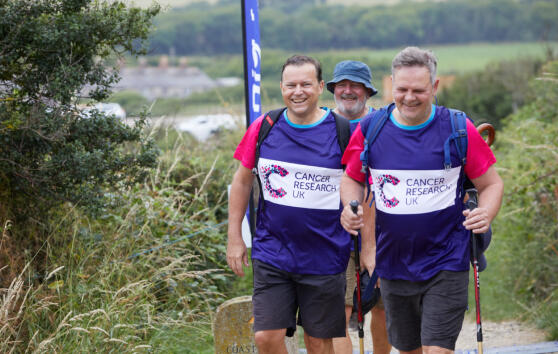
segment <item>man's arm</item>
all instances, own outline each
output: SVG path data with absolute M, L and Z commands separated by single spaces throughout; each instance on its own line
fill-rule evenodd
M 242 222 L 248 205 L 254 177 L 251 170 L 240 164 L 233 178 L 231 186 L 228 208 L 228 233 L 227 256 L 227 262 L 232 271 L 239 276 L 244 276 L 243 266 L 249 266 L 246 246 L 242 238 L 241 229 Z
M 340 195 L 341 201 L 344 206 L 341 216 L 341 223 L 345 230 L 351 234 L 355 235 L 359 234 L 355 231 L 364 227 L 363 216 L 363 209 L 360 204 L 363 199 L 364 190 L 364 186 L 360 183 L 344 173 L 341 180 L 340 187 Z M 358 211 L 356 215 L 353 213 L 349 204 L 353 200 L 357 200 L 359 203 Z
M 487 231 L 492 221 L 499 211 L 502 202 L 504 183 L 492 165 L 483 175 L 471 180 L 478 192 L 478 207 L 472 211 L 466 210 L 462 213 L 467 217 L 463 224 L 467 229 L 479 234 Z

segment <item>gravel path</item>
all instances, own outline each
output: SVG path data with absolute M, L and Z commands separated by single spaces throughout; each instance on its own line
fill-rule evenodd
M 526 324 L 513 321 L 507 321 L 498 323 L 483 321 L 483 348 L 487 349 L 490 348 L 505 347 L 517 345 L 524 345 L 537 343 L 545 341 L 545 333 Z M 477 348 L 476 335 L 476 325 L 471 319 L 466 318 L 456 344 L 456 350 L 471 350 Z M 370 316 L 369 312 L 365 317 L 365 321 L 364 326 L 365 330 L 364 339 L 364 346 L 366 351 L 372 351 L 371 335 L 369 330 Z M 352 341 L 354 350 L 358 350 L 359 341 L 357 331 L 349 330 Z M 398 351 L 392 350 L 393 354 Z

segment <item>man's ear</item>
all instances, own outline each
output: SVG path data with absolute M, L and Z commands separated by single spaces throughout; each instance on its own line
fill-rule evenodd
M 436 79 L 436 80 L 433 86 L 433 95 L 436 95 L 439 84 L 439 79 Z

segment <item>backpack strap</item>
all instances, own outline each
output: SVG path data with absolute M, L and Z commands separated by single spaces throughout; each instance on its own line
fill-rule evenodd
M 286 109 L 285 107 L 270 111 L 265 114 L 261 124 L 260 129 L 258 133 L 258 137 L 255 152 L 255 161 L 252 173 L 257 178 L 260 194 L 260 200 L 264 200 L 263 190 L 262 187 L 262 183 L 259 177 L 258 168 L 258 164 L 260 156 L 260 149 L 263 142 L 268 135 L 271 129 L 275 123 L 283 113 Z
M 338 142 L 341 150 L 341 155 L 343 155 L 345 150 L 348 145 L 350 138 L 351 134 L 350 127 L 350 121 L 347 119 L 338 115 L 332 111 L 331 112 L 335 119 Z
M 369 196 L 371 191 L 370 182 L 369 184 L 370 172 L 368 162 L 369 151 L 371 146 L 374 142 L 395 107 L 394 103 L 391 104 L 373 112 L 370 115 L 369 124 L 366 132 L 364 136 L 364 148 L 360 155 L 360 159 L 362 164 L 362 171 L 365 175 L 365 184 L 367 191 L 366 200 Z M 372 204 L 373 198 L 371 202 Z
M 456 150 L 461 161 L 462 166 L 466 165 L 467 149 L 468 143 L 466 123 L 467 118 L 464 112 L 454 109 L 449 109 L 450 113 L 450 120 L 452 131 L 451 135 L 447 138 L 444 144 L 444 167 L 446 170 L 451 168 L 450 147 L 451 140 L 455 141 Z
M 268 112 L 264 115 L 258 135 L 255 153 L 255 163 L 251 173 L 254 175 L 258 175 L 258 164 L 260 156 L 260 149 L 263 142 L 268 135 L 271 129 L 286 108 L 280 108 Z

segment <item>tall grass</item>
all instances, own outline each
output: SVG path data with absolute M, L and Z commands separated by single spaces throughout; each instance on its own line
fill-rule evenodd
M 222 223 L 226 218 L 226 182 L 230 181 L 232 170 L 232 142 L 238 140 L 234 133 L 222 132 L 216 144 L 199 144 L 189 136 L 166 129 L 151 132 L 157 136 L 163 151 L 158 165 L 144 184 L 130 188 L 120 187 L 118 193 L 109 194 L 101 218 L 91 218 L 74 206 L 66 205 L 52 215 L 53 231 L 45 239 L 39 250 L 19 255 L 26 259 L 26 265 L 7 287 L 0 289 L 0 352 L 176 352 L 189 353 L 210 352 L 212 347 L 211 322 L 214 308 L 233 293 L 225 268 L 226 229 Z M 6 223 L 0 245 L 2 252 L 7 252 L 18 234 L 10 234 L 10 223 Z M 47 272 L 38 276 L 33 265 L 40 261 Z

